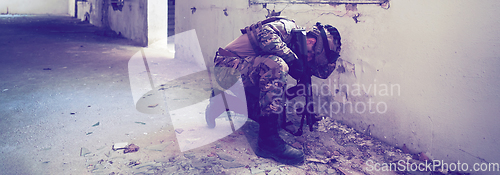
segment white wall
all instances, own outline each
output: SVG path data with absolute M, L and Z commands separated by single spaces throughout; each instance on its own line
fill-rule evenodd
M 64 15 L 68 15 L 68 0 L 2 0 L 0 3 L 0 13 L 19 14 L 45 14 Z
M 109 21 L 111 29 L 117 32 L 119 32 L 124 36 L 135 41 L 139 44 L 143 46 L 147 46 L 148 42 L 148 38 L 147 11 L 147 0 L 130 0 L 126 1 L 122 11 L 116 10 L 118 11 L 113 11 L 111 5 L 109 8 Z
M 75 15 L 75 11 L 76 1 L 74 0 L 68 0 L 68 14 L 73 17 L 77 17 Z
M 421 1 L 400 0 L 391 2 L 389 10 L 376 5 L 359 5 L 356 12 L 346 10 L 345 6 L 315 5 L 267 5 L 268 9 L 284 10 L 282 14 L 296 20 L 299 25 L 310 26 L 319 21 L 332 24 L 338 28 L 343 37 L 342 58 L 338 63 L 345 68 L 345 72 L 336 72 L 327 81 L 314 80 L 319 84 L 324 83 L 332 88 L 344 83 L 352 89 L 333 94 L 335 100 L 329 103 L 345 102 L 346 112 L 331 116 L 361 131 L 365 130 L 370 126 L 368 133 L 395 146 L 401 147 L 405 143 L 413 153 L 424 152 L 432 158 L 452 162 L 480 163 L 484 161 L 495 163 L 500 162 L 499 136 L 500 110 L 500 78 L 498 70 L 500 64 L 498 44 L 500 46 L 500 23 L 498 19 L 500 2 L 492 0 L 479 3 L 465 0 Z M 176 2 L 176 33 L 196 29 L 205 59 L 209 62 L 213 57 L 217 47 L 223 47 L 233 39 L 240 35 L 239 29 L 264 18 L 267 12 L 261 5 L 248 6 L 248 0 L 222 1 L 187 0 Z M 362 111 L 362 104 L 368 106 L 372 102 L 372 111 L 357 112 L 350 113 L 348 104 L 360 104 L 358 111 Z M 367 89 L 372 85 L 369 93 L 353 94 L 352 90 L 356 84 L 363 85 Z M 395 87 L 392 95 L 380 96 L 385 85 Z M 357 24 L 352 17 L 360 13 Z M 381 103 L 379 113 L 374 107 Z M 383 111 L 384 103 L 387 107 L 387 111 Z M 373 86 L 378 88 L 374 94 Z M 226 8 L 227 16 L 223 13 Z M 194 6 L 196 11 L 192 12 Z
M 167 23 L 168 15 L 167 17 L 168 9 L 168 5 L 167 0 L 148 0 L 148 9 L 147 15 L 148 17 L 148 40 L 149 44 L 151 44 L 162 39 L 165 39 L 167 36 Z

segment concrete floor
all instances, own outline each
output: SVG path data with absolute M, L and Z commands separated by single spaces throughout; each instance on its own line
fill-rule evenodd
M 0 19 L 0 52 L 0 81 L 0 127 L 1 133 L 0 150 L 2 159 L 7 161 L 0 165 L 1 172 L 7 174 L 84 174 L 98 172 L 94 162 L 112 148 L 113 144 L 123 142 L 133 143 L 140 146 L 142 150 L 148 150 L 148 146 L 158 147 L 167 146 L 160 155 L 154 151 L 142 151 L 134 155 L 126 154 L 119 167 L 128 163 L 132 159 L 146 162 L 177 155 L 182 151 L 198 148 L 220 139 L 232 133 L 230 123 L 223 117 L 219 117 L 216 129 L 207 129 L 204 117 L 204 112 L 211 90 L 208 75 L 204 65 L 193 65 L 194 54 L 186 45 L 193 45 L 192 38 L 187 41 L 179 41 L 179 46 L 189 50 L 186 59 L 192 60 L 173 59 L 173 45 L 164 40 L 157 42 L 146 48 L 139 47 L 133 42 L 71 17 L 59 16 L 42 16 L 2 15 Z M 141 49 L 148 61 L 151 79 L 156 89 L 152 91 L 144 66 Z M 191 31 L 179 35 L 183 40 L 195 32 Z M 237 130 L 246 122 L 245 118 L 240 122 L 234 122 Z M 105 171 L 126 172 L 132 171 L 109 169 Z M 85 154 L 88 149 L 91 153 Z
M 96 149 L 104 146 L 109 147 L 114 143 L 131 140 L 159 130 L 171 121 L 160 114 L 144 114 L 137 111 L 134 105 L 128 75 L 127 65 L 130 58 L 141 49 L 132 42 L 123 38 L 104 36 L 100 29 L 70 17 L 52 16 L 24 16 L 2 15 L 0 21 L 0 129 L 1 136 L 0 145 L 0 157 L 4 160 L 0 167 L 2 174 L 80 174 L 88 172 L 85 166 L 85 159 L 80 156 L 81 148 Z

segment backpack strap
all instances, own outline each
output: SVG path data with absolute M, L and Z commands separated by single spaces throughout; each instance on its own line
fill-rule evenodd
M 274 22 L 283 19 L 287 19 L 287 18 L 280 16 L 274 16 L 258 22 L 249 26 L 245 27 L 244 29 L 240 29 L 241 33 L 243 34 L 247 34 L 253 49 L 255 50 L 253 51 L 260 51 L 261 49 L 258 45 L 258 40 L 257 42 L 258 35 L 256 31 L 257 28 L 261 28 L 264 25 L 268 23 Z M 271 25 L 271 27 L 281 38 L 282 36 L 282 35 L 276 27 Z
M 254 51 L 260 51 L 261 49 L 259 46 L 258 48 L 257 35 L 255 32 L 255 25 L 250 25 L 252 26 L 247 26 L 244 30 L 246 34 L 247 34 L 252 47 Z M 242 30 L 243 32 L 243 29 Z

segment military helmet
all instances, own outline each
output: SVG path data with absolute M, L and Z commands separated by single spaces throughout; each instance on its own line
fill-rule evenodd
M 313 49 L 315 56 L 314 61 L 318 64 L 326 64 L 335 63 L 337 59 L 340 55 L 339 54 L 341 50 L 341 39 L 340 34 L 336 28 L 330 25 L 322 25 L 318 21 L 314 27 L 308 32 L 308 36 L 314 36 L 316 39 L 316 43 Z

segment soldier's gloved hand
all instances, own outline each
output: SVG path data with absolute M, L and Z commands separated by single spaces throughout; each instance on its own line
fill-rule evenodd
M 291 61 L 288 63 L 287 63 L 289 67 L 289 73 L 293 78 L 297 80 L 300 79 L 301 75 L 302 77 L 304 73 L 304 66 L 301 60 L 296 59 L 292 61 Z

